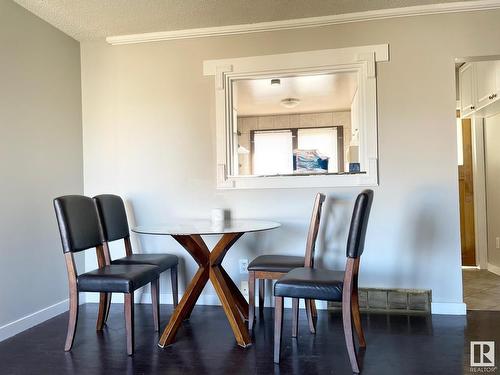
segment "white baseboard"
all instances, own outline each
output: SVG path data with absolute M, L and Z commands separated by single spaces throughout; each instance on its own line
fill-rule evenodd
M 196 305 L 206 305 L 217 306 L 221 305 L 220 301 L 217 295 L 211 294 L 202 294 L 198 300 Z M 148 293 L 138 293 L 135 302 L 138 303 L 144 303 L 148 304 L 151 303 L 151 295 Z M 99 293 L 86 293 L 86 303 L 99 303 Z M 160 304 L 173 304 L 172 294 L 160 294 Z M 112 303 L 123 303 L 123 294 L 117 293 L 112 296 Z M 316 301 L 317 310 L 327 310 L 327 303 L 324 301 Z M 284 304 L 285 308 L 291 308 L 292 306 L 290 298 L 285 298 Z M 299 307 L 301 308 L 305 308 L 303 300 L 301 300 Z M 265 306 L 271 306 L 267 297 Z M 256 306 L 259 306 L 258 299 L 256 301 Z M 181 293 L 179 297 L 183 295 Z
M 487 269 L 488 271 L 493 273 L 497 275 L 500 275 L 500 267 L 497 266 L 490 263 L 487 264 Z
M 0 341 L 4 340 L 56 316 L 68 310 L 68 299 L 64 300 L 9 323 L 0 327 Z M 431 303 L 431 314 L 462 315 L 466 315 L 466 305 L 463 303 Z M 209 294 L 202 294 L 197 303 L 199 305 L 221 305 L 217 295 Z M 99 293 L 81 293 L 80 300 L 80 304 L 87 303 L 99 303 Z M 139 303 L 151 303 L 151 297 L 149 293 L 141 293 L 136 301 Z M 160 294 L 160 303 L 165 304 L 172 304 L 172 294 Z M 123 303 L 123 294 L 116 293 L 113 297 L 113 303 Z M 327 310 L 327 303 L 323 301 L 316 301 L 317 309 L 322 310 Z M 285 308 L 291 308 L 291 299 L 285 298 Z M 302 300 L 299 307 L 304 308 Z M 255 304 L 258 306 L 258 299 Z
M 206 294 L 202 294 L 196 303 L 199 305 L 221 305 L 217 295 Z M 135 293 L 135 303 L 140 303 L 151 304 L 151 297 L 150 293 L 142 293 L 138 292 L 140 293 Z M 91 293 L 87 292 L 85 298 L 87 303 L 99 303 L 99 293 Z M 173 298 L 172 294 L 160 294 L 160 304 L 173 304 Z M 113 293 L 112 299 L 112 303 L 120 303 L 120 304 L 124 302 L 123 293 Z M 182 296 L 182 294 L 179 295 L 179 301 Z
M 69 308 L 69 299 L 65 299 L 57 303 L 25 316 L 12 322 L 6 324 L 0 327 L 0 341 L 2 341 L 48 320 L 62 313 L 66 312 Z M 84 293 L 80 293 L 79 301 L 79 305 L 86 304 L 86 297 Z
M 23 331 L 33 327 L 68 310 L 68 298 L 57 303 L 16 320 L 0 327 L 0 342 Z M 466 315 L 466 305 L 463 303 L 440 303 L 432 302 L 431 309 L 432 314 L 461 315 Z M 199 305 L 220 305 L 220 301 L 217 295 L 209 294 L 202 294 L 197 303 Z M 99 303 L 99 293 L 80 293 L 80 304 L 89 303 Z M 151 303 L 151 295 L 148 293 L 139 293 L 136 303 Z M 160 303 L 165 304 L 172 304 L 172 294 L 160 294 Z M 123 294 L 117 293 L 113 296 L 112 303 L 123 303 Z M 316 301 L 317 308 L 320 310 L 327 309 L 327 303 L 323 301 Z M 487 269 L 495 273 L 500 274 L 500 268 L 489 264 Z M 285 298 L 285 308 L 291 308 L 291 299 Z M 304 308 L 302 300 L 299 307 Z M 255 304 L 258 306 L 258 299 Z
M 323 301 L 317 300 L 315 301 L 317 310 L 327 310 L 328 306 L 327 305 L 327 301 Z M 287 308 L 292 308 L 292 299 L 290 298 L 285 298 L 284 301 L 284 307 Z M 304 299 L 299 300 L 299 309 L 305 309 Z M 256 306 L 258 306 L 258 301 L 256 301 Z
M 68 299 L 64 300 L 33 313 L 25 316 L 12 322 L 6 324 L 0 327 L 0 342 L 19 333 L 32 327 L 37 325 L 62 313 L 68 310 Z
M 459 315 L 466 315 L 466 305 L 463 303 L 431 303 L 431 310 L 432 314 Z M 220 301 L 217 295 L 211 294 L 202 294 L 197 302 L 197 305 L 209 305 L 216 306 L 221 305 Z M 139 293 L 136 297 L 136 303 L 144 303 L 148 304 L 151 303 L 151 295 L 148 293 Z M 99 303 L 99 293 L 87 293 L 86 300 L 89 303 Z M 160 304 L 172 304 L 172 294 L 160 294 Z M 123 303 L 123 294 L 117 293 L 113 295 L 112 302 L 115 303 Z M 316 301 L 317 310 L 327 310 L 327 303 L 324 301 Z M 285 298 L 284 304 L 286 308 L 291 308 L 291 298 Z M 266 298 L 266 306 L 272 306 L 268 298 Z M 300 302 L 300 308 L 304 309 L 304 303 L 302 299 Z M 258 306 L 258 298 L 256 301 L 256 306 Z
M 466 315 L 466 304 L 464 303 L 446 303 L 432 302 L 431 305 L 431 314 L 446 315 Z

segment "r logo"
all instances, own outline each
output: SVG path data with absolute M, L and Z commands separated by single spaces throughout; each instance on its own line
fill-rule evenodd
M 470 346 L 470 363 L 471 367 L 491 367 L 495 366 L 495 345 L 494 341 L 471 341 Z

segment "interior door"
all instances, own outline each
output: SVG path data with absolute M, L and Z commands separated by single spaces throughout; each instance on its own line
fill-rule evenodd
M 458 166 L 459 177 L 460 220 L 461 246 L 462 266 L 476 266 L 475 239 L 474 214 L 473 177 L 472 152 L 472 142 L 471 119 L 461 119 L 462 131 L 463 157 L 463 165 Z

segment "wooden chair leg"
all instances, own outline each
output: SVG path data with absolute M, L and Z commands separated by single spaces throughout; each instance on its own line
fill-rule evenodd
M 96 324 L 96 329 L 97 331 L 101 331 L 103 330 L 106 318 L 106 311 L 108 307 L 108 293 L 104 292 L 100 292 L 100 299 L 98 309 L 98 318 Z
M 70 291 L 69 312 L 69 316 L 67 332 L 64 351 L 70 351 L 73 344 L 76 331 L 78 318 L 79 298 L 79 294 L 76 288 L 76 284 L 73 288 L 70 284 Z
M 315 334 L 316 332 L 316 323 L 314 318 L 312 314 L 312 306 L 310 302 L 309 301 L 311 300 L 305 300 L 306 313 L 309 327 L 309 329 L 312 334 Z
M 299 299 L 297 298 L 292 298 L 292 337 L 296 338 L 298 334 L 298 328 L 299 308 Z
M 249 330 L 250 332 L 253 328 L 255 319 L 255 272 L 251 271 L 249 273 L 248 285 L 249 283 L 249 305 L 248 324 Z
M 283 319 L 283 297 L 275 297 L 275 316 L 274 339 L 274 363 L 279 363 L 280 361 L 281 339 L 282 335 Z
M 309 302 L 311 305 L 311 311 L 313 318 L 317 319 L 317 310 L 315 300 L 310 299 Z
M 177 265 L 173 267 L 172 267 L 170 271 L 171 273 L 171 283 L 172 287 L 173 303 L 174 309 L 177 307 L 178 303 L 178 267 Z
M 160 327 L 159 320 L 159 313 L 160 315 L 159 308 L 159 279 L 157 279 L 151 282 L 151 296 L 153 315 L 153 319 L 155 332 L 158 332 Z
M 359 369 L 357 357 L 354 342 L 352 322 L 351 303 L 351 295 L 350 292 L 347 296 L 346 294 L 343 295 L 342 306 L 343 330 L 344 328 L 345 341 L 351 366 L 353 373 L 360 373 Z
M 362 348 L 366 348 L 366 343 L 361 322 L 361 318 L 360 316 L 358 296 L 357 292 L 358 291 L 354 292 L 351 301 L 351 310 L 354 323 L 354 326 L 358 339 L 359 346 Z
M 262 315 L 263 315 L 264 308 L 265 292 L 265 279 L 259 279 L 259 314 Z
M 111 304 L 112 297 L 112 293 L 108 293 L 107 302 L 106 310 L 104 320 L 105 325 L 107 321 L 109 316 Z
M 134 296 L 133 292 L 131 293 L 124 293 L 124 302 L 125 324 L 126 330 L 127 352 L 128 355 L 132 355 L 134 351 Z

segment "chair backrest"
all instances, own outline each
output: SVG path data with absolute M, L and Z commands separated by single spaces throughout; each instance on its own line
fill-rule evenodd
M 314 267 L 314 256 L 316 241 L 319 230 L 321 215 L 322 207 L 326 198 L 325 194 L 317 193 L 315 199 L 311 218 L 307 240 L 306 245 L 305 262 L 304 267 Z
M 91 248 L 101 246 L 103 237 L 98 215 L 94 201 L 89 197 L 78 195 L 68 195 L 56 198 L 53 202 L 57 219 L 64 253 L 70 253 L 82 251 Z
M 367 189 L 361 192 L 357 197 L 354 207 L 350 225 L 347 243 L 346 256 L 349 258 L 359 258 L 362 254 L 364 249 L 365 237 L 374 193 L 373 190 Z
M 104 240 L 108 242 L 128 238 L 130 235 L 127 217 L 124 202 L 120 196 L 109 194 L 103 194 L 94 197 L 101 223 L 102 224 Z

